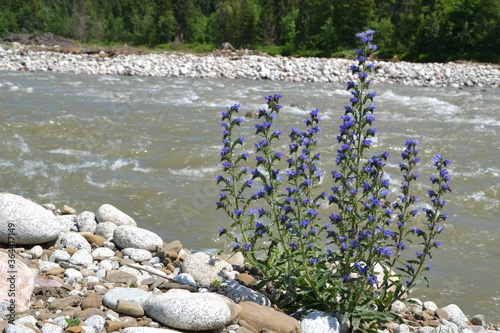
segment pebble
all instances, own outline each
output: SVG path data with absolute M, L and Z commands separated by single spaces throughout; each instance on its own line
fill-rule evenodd
M 138 262 L 147 261 L 152 259 L 152 255 L 150 251 L 141 249 L 131 248 L 125 248 L 121 251 L 124 256 L 128 256 L 128 257 L 136 262 Z
M 147 292 L 141 289 L 135 288 L 127 288 L 120 287 L 109 290 L 104 296 L 103 299 L 103 304 L 112 309 L 116 309 L 118 301 L 121 300 L 131 301 L 135 302 L 141 306 L 143 306 L 144 302 L 152 295 Z
M 179 53 L 121 54 L 111 57 L 101 54 L 74 54 L 54 52 L 40 48 L 33 50 L 10 44 L 0 46 L 0 70 L 13 71 L 25 70 L 32 71 L 47 71 L 99 75 L 123 75 L 241 79 L 328 83 L 333 82 L 345 83 L 351 79 L 349 68 L 353 60 L 338 58 L 303 58 L 249 54 L 243 54 L 236 52 L 226 53 L 216 52 L 200 55 Z M 400 84 L 410 86 L 446 87 L 500 87 L 500 65 L 496 64 L 465 62 L 431 63 L 417 63 L 376 60 L 375 71 L 371 74 L 372 81 L 388 84 Z M 10 87 L 12 91 L 20 87 Z
M 93 258 L 91 254 L 87 250 L 83 249 L 81 249 L 74 253 L 69 260 L 70 264 L 81 266 L 85 265 L 89 265 L 93 262 Z

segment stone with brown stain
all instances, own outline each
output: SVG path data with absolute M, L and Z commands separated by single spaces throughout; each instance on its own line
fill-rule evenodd
M 82 331 L 82 327 L 80 326 L 70 326 L 72 327 L 68 327 L 65 331 L 67 333 L 80 333 Z
M 120 321 L 106 320 L 105 325 L 106 332 L 112 332 L 117 331 L 122 328 L 122 322 Z
M 90 308 L 94 308 L 99 309 L 102 304 L 103 295 L 93 294 L 89 294 L 91 295 L 87 295 L 82 301 L 81 304 L 81 308 L 84 310 Z
M 277 333 L 297 333 L 301 332 L 300 323 L 295 319 L 281 312 L 276 311 L 272 308 L 252 302 L 245 301 L 240 303 L 241 309 L 241 313 L 239 322 L 241 326 L 243 326 L 249 329 L 253 329 L 259 332 L 266 330 L 273 331 Z
M 238 275 L 236 279 L 241 284 L 248 287 L 255 284 L 256 280 L 254 277 L 249 274 L 245 273 L 242 273 Z
M 50 310 L 51 309 L 58 309 L 62 310 L 67 308 L 70 307 L 78 306 L 81 302 L 81 297 L 77 296 L 69 296 L 62 298 L 53 300 L 49 305 Z
M 99 235 L 96 235 L 89 232 L 80 232 L 81 235 L 86 239 L 89 244 L 94 244 L 100 247 L 103 247 L 104 243 L 106 240 L 105 238 Z
M 183 246 L 181 242 L 179 240 L 175 240 L 169 243 L 160 250 L 163 252 L 175 252 L 176 254 L 181 250 Z
M 446 310 L 442 309 L 443 308 L 439 308 L 435 310 L 435 314 L 437 318 L 442 319 L 448 320 L 449 319 L 449 315 Z

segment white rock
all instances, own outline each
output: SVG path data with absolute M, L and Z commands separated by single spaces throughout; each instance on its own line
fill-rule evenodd
M 163 240 L 156 234 L 146 229 L 141 228 L 127 225 L 122 225 L 117 227 L 114 231 L 113 236 L 113 241 L 121 248 L 133 248 L 147 250 L 151 251 L 155 251 L 163 246 Z
M 77 222 L 78 230 L 81 232 L 86 232 L 95 233 L 97 227 L 97 223 L 96 219 L 95 214 L 89 211 L 85 211 L 83 212 L 77 216 Z
M 68 279 L 68 283 L 72 283 L 77 282 L 83 279 L 83 276 L 80 271 L 77 270 L 73 268 L 69 268 L 65 270 L 64 275 Z
M 338 319 L 321 311 L 315 311 L 305 316 L 301 321 L 301 329 L 302 333 L 348 333 L 348 325 L 340 325 Z
M 80 234 L 72 232 L 68 232 L 70 233 L 62 233 L 57 240 L 56 245 L 64 245 L 64 246 L 73 248 L 78 250 L 82 249 L 87 250 L 90 254 L 91 250 L 91 247 L 87 240 Z
M 40 257 L 43 253 L 43 248 L 41 246 L 37 245 L 31 249 L 26 252 L 32 255 L 32 258 L 36 259 Z
M 35 331 L 25 326 L 20 326 L 12 324 L 8 324 L 4 330 L 5 333 L 35 333 Z
M 92 264 L 93 260 L 93 258 L 91 254 L 87 250 L 81 249 L 74 253 L 69 260 L 70 263 L 74 265 L 80 265 L 78 266 L 88 265 Z
M 144 302 L 151 296 L 150 293 L 138 288 L 123 288 L 120 287 L 109 290 L 104 296 L 103 299 L 103 304 L 112 309 L 116 309 L 118 299 L 119 300 L 124 300 L 133 302 L 143 306 Z
M 395 313 L 402 313 L 406 311 L 407 309 L 407 307 L 405 303 L 399 300 L 396 300 L 391 306 L 391 311 Z
M 132 218 L 115 207 L 109 204 L 104 204 L 98 208 L 97 215 L 96 213 L 96 218 L 98 222 L 111 222 L 119 226 L 124 225 L 137 226 L 137 225 L 133 218 Z
M 61 268 L 59 264 L 51 262 L 40 260 L 39 260 L 38 264 L 38 268 L 41 273 L 46 272 L 53 268 Z
M 105 324 L 105 318 L 99 315 L 94 315 L 92 316 L 91 316 L 84 321 L 84 325 L 92 327 L 95 331 L 99 331 L 103 329 Z
M 456 322 L 464 322 L 464 323 L 468 321 L 467 317 L 458 306 L 454 304 L 451 304 L 444 307 L 443 308 L 448 314 L 450 317 L 450 321 L 451 321 L 456 324 L 458 323 Z
M 98 235 L 108 239 L 112 238 L 114 230 L 117 226 L 117 225 L 111 222 L 100 222 L 102 223 L 98 223 L 95 231 L 95 235 Z
M 35 203 L 20 196 L 8 193 L 0 193 L 0 243 L 9 244 L 9 234 L 11 230 L 15 235 L 15 241 L 17 245 L 30 244 L 39 244 L 55 240 L 59 235 L 62 229 L 61 225 L 57 220 L 52 212 Z
M 223 327 L 227 322 L 230 317 L 231 313 L 230 309 L 226 302 L 217 295 L 209 293 L 167 293 L 159 296 L 151 296 L 144 304 L 144 310 L 153 319 L 163 324 L 177 329 L 190 330 L 210 330 Z
M 31 325 L 36 325 L 37 320 L 32 316 L 31 315 L 29 316 L 22 317 L 14 321 L 14 324 L 17 325 L 22 325 L 26 323 L 33 324 Z
M 190 285 L 194 287 L 196 287 L 196 283 L 192 276 L 190 274 L 186 273 L 181 273 L 174 278 L 174 281 L 178 282 L 178 283 L 186 285 Z
M 424 302 L 423 303 L 423 309 L 426 310 L 430 310 L 434 311 L 438 309 L 438 306 L 432 301 L 426 301 Z
M 152 255 L 150 251 L 141 249 L 131 248 L 125 248 L 121 251 L 124 256 L 128 256 L 131 259 L 137 262 L 147 261 L 151 259 L 152 259 Z
M 410 333 L 410 329 L 408 325 L 404 324 L 400 324 L 396 330 L 396 333 Z
M 115 256 L 115 252 L 112 250 L 108 248 L 104 247 L 98 247 L 100 248 L 96 248 L 93 252 L 92 250 L 92 257 L 96 258 L 97 257 L 106 258 L 113 257 Z
M 191 275 L 200 287 L 209 287 L 215 280 L 222 282 L 225 271 L 233 271 L 232 265 L 216 257 L 204 252 L 193 252 L 186 256 L 183 262 L 182 271 Z
M 63 329 L 59 326 L 55 324 L 47 323 L 42 326 L 41 331 L 43 333 L 62 333 L 63 331 Z
M 71 257 L 71 255 L 67 252 L 64 250 L 54 250 L 50 256 L 49 259 L 50 262 L 54 262 L 56 263 L 62 261 L 68 261 Z

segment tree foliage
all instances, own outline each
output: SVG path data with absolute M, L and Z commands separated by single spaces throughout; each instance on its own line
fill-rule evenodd
M 500 27 L 500 2 L 496 0 L 1 0 L 0 5 L 0 34 L 27 32 L 32 33 L 47 32 L 85 42 L 91 41 L 105 43 L 127 43 L 152 46 L 171 43 L 211 44 L 218 46 L 225 41 L 237 48 L 277 47 L 283 53 L 313 54 L 321 56 L 328 56 L 353 47 L 355 32 L 370 28 L 377 29 L 383 54 L 378 55 L 385 58 L 397 57 L 412 60 L 438 60 L 469 59 L 499 61 L 500 40 L 497 33 Z

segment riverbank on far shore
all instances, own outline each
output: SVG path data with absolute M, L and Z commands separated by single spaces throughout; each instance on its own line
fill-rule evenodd
M 148 76 L 243 79 L 325 83 L 334 82 L 342 84 L 353 79 L 349 69 L 354 60 L 336 58 L 301 58 L 250 54 L 244 51 L 223 51 L 204 54 L 168 53 L 141 53 L 124 50 L 81 53 L 59 52 L 57 45 L 47 48 L 42 45 L 28 46 L 15 43 L 0 44 L 0 70 L 9 71 L 40 71 L 85 74 L 90 75 L 125 75 Z M 421 87 L 448 87 L 459 88 L 463 87 L 494 88 L 500 87 L 500 65 L 468 62 L 432 63 L 415 63 L 392 61 L 379 61 L 375 60 L 375 71 L 371 77 L 373 82 Z

